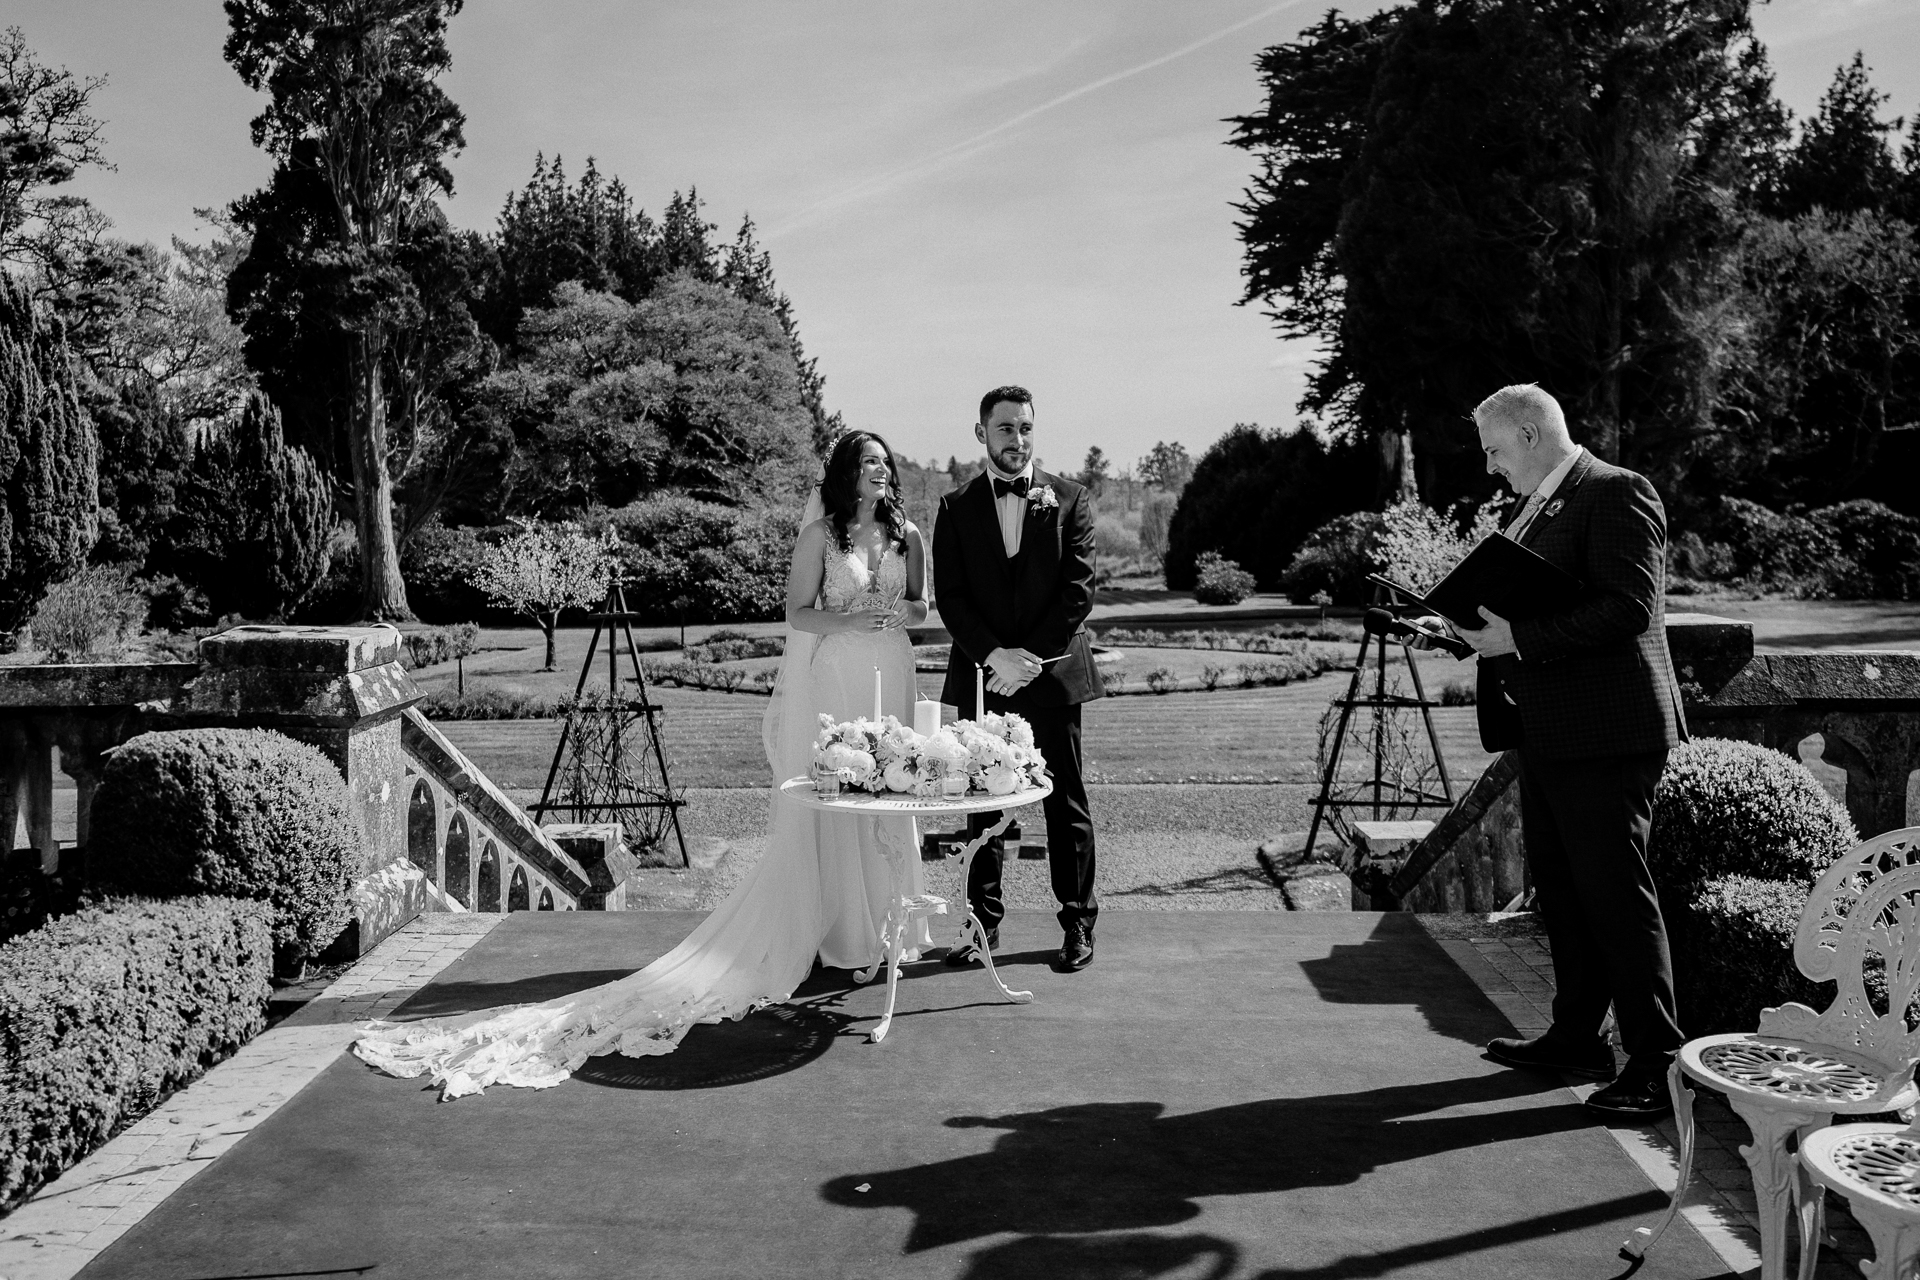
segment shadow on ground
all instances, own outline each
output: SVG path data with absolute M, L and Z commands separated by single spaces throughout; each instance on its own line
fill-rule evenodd
M 1094 1103 L 996 1117 L 958 1116 L 946 1120 L 947 1127 L 1005 1129 L 990 1152 L 902 1169 L 842 1176 L 823 1185 L 822 1196 L 834 1205 L 865 1209 L 905 1207 L 915 1215 L 905 1251 L 918 1252 L 1002 1232 L 1053 1235 L 1137 1230 L 1175 1225 L 1198 1216 L 1200 1197 L 1264 1194 L 1306 1187 L 1350 1185 L 1383 1165 L 1420 1160 L 1467 1148 L 1590 1128 L 1592 1123 L 1572 1097 L 1553 1105 L 1501 1108 L 1497 1104 L 1558 1089 L 1552 1081 L 1505 1073 L 1349 1093 L 1273 1099 L 1171 1116 L 1160 1102 Z M 1608 1215 L 1659 1210 L 1665 1197 L 1651 1189 L 1607 1208 Z

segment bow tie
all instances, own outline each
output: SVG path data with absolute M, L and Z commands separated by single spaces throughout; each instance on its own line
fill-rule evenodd
M 1023 498 L 1027 498 L 1031 481 L 1026 477 L 1021 477 L 1011 480 L 1003 480 L 997 477 L 992 477 L 993 496 L 997 499 L 1011 494 Z

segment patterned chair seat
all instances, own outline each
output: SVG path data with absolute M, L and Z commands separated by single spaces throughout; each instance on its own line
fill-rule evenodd
M 1911 1126 L 1877 1123 L 1859 1123 L 1835 1126 L 1810 1135 L 1801 1146 L 1798 1159 L 1813 1183 L 1842 1195 L 1874 1243 L 1875 1258 L 1861 1265 L 1869 1280 L 1898 1280 L 1920 1262 L 1920 1132 Z

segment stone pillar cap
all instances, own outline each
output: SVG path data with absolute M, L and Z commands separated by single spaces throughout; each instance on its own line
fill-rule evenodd
M 212 668 L 255 668 L 345 675 L 399 660 L 402 641 L 398 629 L 384 623 L 366 626 L 285 626 L 243 625 L 201 640 L 198 651 L 203 665 Z

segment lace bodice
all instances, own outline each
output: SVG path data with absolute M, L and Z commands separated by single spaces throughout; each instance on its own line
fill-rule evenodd
M 822 591 L 823 607 L 829 611 L 847 613 L 865 609 L 893 609 L 905 594 L 907 583 L 907 567 L 904 551 L 889 545 L 878 568 L 870 573 L 861 552 L 841 552 L 830 532 L 827 540 Z

